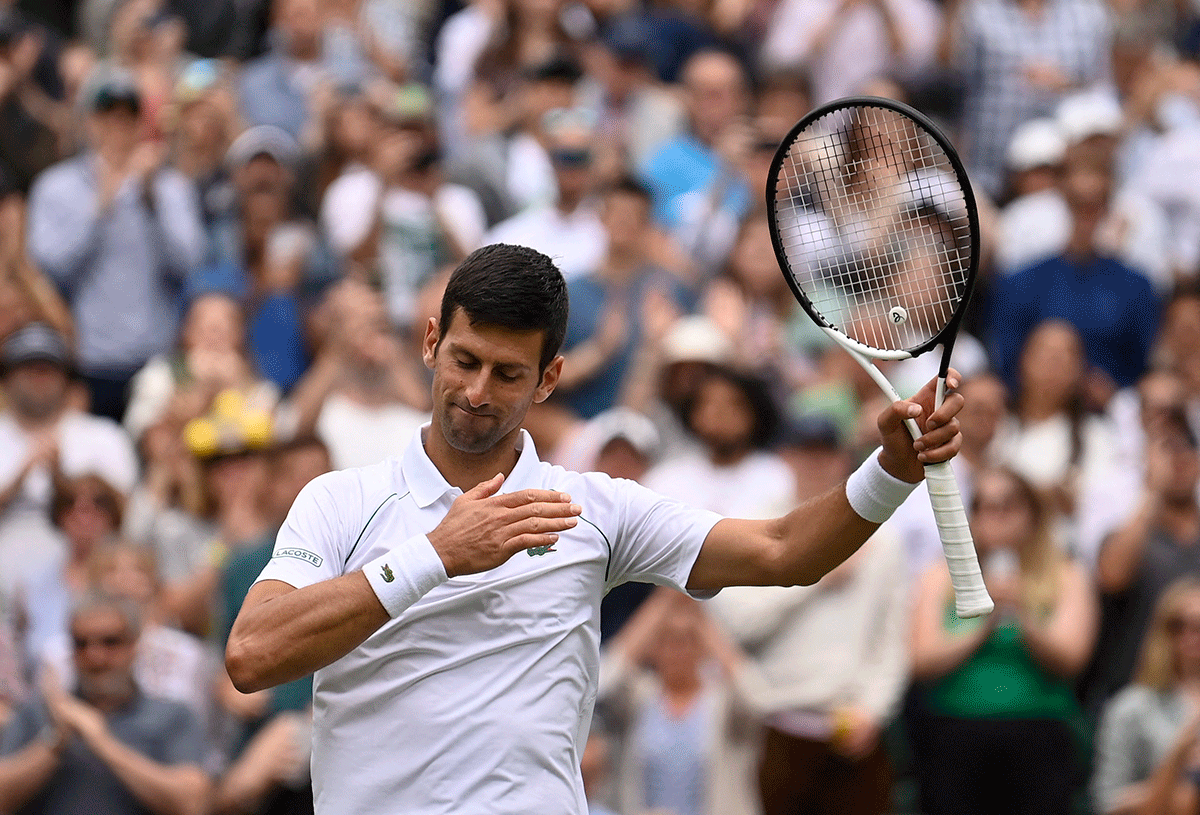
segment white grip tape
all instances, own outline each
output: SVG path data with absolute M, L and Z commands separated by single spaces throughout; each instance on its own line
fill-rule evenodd
M 431 590 L 448 579 L 442 560 L 426 536 L 420 535 L 411 538 L 364 566 L 363 571 L 375 594 L 391 618 L 395 618 Z
M 848 501 L 856 513 L 866 520 L 879 524 L 887 520 L 906 499 L 917 485 L 897 478 L 886 472 L 878 461 L 879 449 L 876 449 L 848 478 L 846 484 L 846 493 Z
M 957 616 L 961 618 L 975 617 L 990 613 L 994 607 L 983 580 L 961 496 L 952 469 L 947 462 L 927 465 L 925 469 L 926 483 L 955 594 Z

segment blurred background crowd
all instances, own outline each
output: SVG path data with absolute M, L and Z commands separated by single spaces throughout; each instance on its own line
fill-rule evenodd
M 939 122 L 965 157 L 984 226 L 981 279 L 954 356 L 967 397 L 956 469 L 997 613 L 983 620 L 957 620 L 927 496 L 920 489 L 854 557 L 812 587 L 727 590 L 704 602 L 630 583 L 605 598 L 600 700 L 581 764 L 594 814 L 1200 813 L 1200 2 L 1177 0 L 3 0 L 0 4 L 0 777 L 0 811 L 15 813 L 287 813 L 312 811 L 307 768 L 311 681 L 247 695 L 234 690 L 221 663 L 225 637 L 294 497 L 313 476 L 398 454 L 428 417 L 430 393 L 419 345 L 449 269 L 480 244 L 526 243 L 554 257 L 570 284 L 571 313 L 561 386 L 527 421 L 542 457 L 570 468 L 600 470 L 729 515 L 769 517 L 837 483 L 874 448 L 879 389 L 800 312 L 778 268 L 762 196 L 772 154 L 788 130 L 812 106 L 855 93 L 904 99 Z M 933 374 L 934 360 L 888 363 L 888 376 L 910 394 Z

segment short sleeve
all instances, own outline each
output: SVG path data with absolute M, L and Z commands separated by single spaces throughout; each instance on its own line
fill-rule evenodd
M 300 588 L 342 575 L 351 550 L 361 532 L 362 497 L 360 484 L 353 471 L 337 471 L 318 476 L 301 490 L 278 533 L 271 558 L 256 581 L 278 580 Z
M 614 510 L 618 523 L 612 545 L 607 582 L 607 589 L 629 581 L 656 583 L 685 591 L 692 568 L 708 534 L 722 516 L 710 511 L 698 509 L 673 499 L 667 498 L 632 481 L 612 479 Z

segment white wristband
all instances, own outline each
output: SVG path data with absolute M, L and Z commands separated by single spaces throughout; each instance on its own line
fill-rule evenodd
M 876 449 L 848 478 L 846 484 L 846 495 L 851 506 L 859 516 L 874 523 L 884 523 L 907 498 L 917 485 L 894 477 L 883 468 L 878 459 L 879 449 Z
M 366 565 L 363 571 L 375 594 L 391 618 L 395 618 L 431 590 L 448 579 L 442 560 L 426 536 L 422 535 L 413 537 Z

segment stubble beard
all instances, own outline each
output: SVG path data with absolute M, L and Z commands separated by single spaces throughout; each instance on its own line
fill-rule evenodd
M 485 429 L 477 431 L 469 427 L 466 421 L 456 421 L 451 417 L 457 408 L 450 406 L 443 411 L 441 424 L 443 436 L 450 447 L 461 453 L 472 455 L 481 455 L 493 450 L 508 431 L 499 424 L 490 424 Z M 467 414 L 463 413 L 462 419 L 467 419 Z

